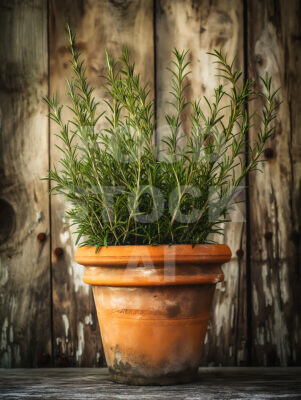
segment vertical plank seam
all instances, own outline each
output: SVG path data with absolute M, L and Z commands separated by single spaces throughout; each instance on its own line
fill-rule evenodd
M 157 134 L 158 134 L 157 129 L 157 39 L 156 41 L 157 33 L 157 20 L 156 22 L 157 14 L 157 9 L 156 4 L 157 0 L 153 0 L 153 55 L 154 59 L 153 63 L 154 69 L 154 110 L 155 128 L 154 141 L 156 146 L 158 145 L 158 141 Z
M 237 305 L 237 309 L 235 333 L 236 342 L 235 347 L 236 351 L 235 360 L 235 366 L 239 366 L 238 350 L 239 344 L 238 342 L 241 335 L 240 329 L 241 329 L 239 322 L 240 315 L 241 311 L 241 297 L 240 292 L 241 294 L 241 274 L 242 276 L 241 270 L 243 266 L 243 262 L 241 258 L 238 258 L 238 277 L 237 298 L 238 298 Z M 242 249 L 243 244 L 244 230 L 244 223 L 242 226 L 240 237 L 240 247 L 238 248 Z M 244 302 L 244 297 L 243 300 Z
M 246 279 L 247 323 L 247 343 L 248 365 L 250 366 L 253 364 L 252 359 L 252 347 L 253 343 L 252 332 L 252 285 L 251 278 L 252 280 L 251 269 L 251 248 L 250 243 L 251 239 L 250 216 L 250 186 L 249 173 L 247 173 L 246 178 Z M 243 37 L 244 69 L 244 80 L 248 79 L 249 72 L 248 67 L 248 48 L 249 50 L 248 41 L 248 0 L 243 1 Z M 246 145 L 245 149 L 246 157 L 246 166 L 249 161 L 249 129 L 248 129 L 246 133 Z M 247 103 L 246 105 L 245 110 L 249 117 L 249 108 Z
M 54 322 L 53 313 L 53 276 L 52 253 L 52 217 L 51 194 L 50 190 L 51 188 L 51 183 L 52 182 L 48 181 L 49 198 L 49 267 L 50 289 L 50 318 L 51 340 L 51 363 L 54 368 L 54 331 L 53 320 Z M 50 0 L 47 0 L 47 52 L 48 60 L 47 58 L 48 78 L 48 98 L 50 95 L 50 21 Z M 48 168 L 50 171 L 51 165 L 51 151 L 50 124 L 50 120 L 48 117 Z M 48 107 L 48 113 L 50 110 L 49 105 Z

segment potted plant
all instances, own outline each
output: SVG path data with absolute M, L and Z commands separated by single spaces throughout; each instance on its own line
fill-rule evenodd
M 262 78 L 263 92 L 255 92 L 253 81 L 242 82 L 242 73 L 234 68 L 219 50 L 212 53 L 224 83 L 215 88 L 213 100 L 205 98 L 201 101 L 188 101 L 185 96 L 186 78 L 189 73 L 187 53 L 174 50 L 171 72 L 171 112 L 166 115 L 166 131 L 157 145 L 154 140 L 157 127 L 154 115 L 154 102 L 149 99 L 148 85 L 142 84 L 126 49 L 117 63 L 106 54 L 108 71 L 105 79 L 107 112 L 99 113 L 92 89 L 87 80 L 85 69 L 75 45 L 75 36 L 68 27 L 73 78 L 67 81 L 73 119 L 65 123 L 56 96 L 46 99 L 50 108 L 50 116 L 59 126 L 58 138 L 62 141 L 60 165 L 50 170 L 48 179 L 52 182 L 52 192 L 64 195 L 72 207 L 67 214 L 76 228 L 78 248 L 75 261 L 85 266 L 84 281 L 92 285 L 106 359 L 112 380 L 132 384 L 169 384 L 192 381 L 196 377 L 216 283 L 223 280 L 222 264 L 230 260 L 231 252 L 227 245 L 212 243 L 212 234 L 222 234 L 222 227 L 238 189 L 247 173 L 257 169 L 266 142 L 272 133 L 271 123 L 275 116 L 275 93 L 271 89 L 271 77 Z M 249 116 L 246 105 L 254 96 L 262 96 L 264 103 L 259 116 L 262 120 L 262 127 L 254 143 L 248 143 L 246 136 L 253 115 Z M 184 112 L 190 116 L 189 131 L 183 134 L 182 118 Z M 248 158 L 243 157 L 248 146 Z

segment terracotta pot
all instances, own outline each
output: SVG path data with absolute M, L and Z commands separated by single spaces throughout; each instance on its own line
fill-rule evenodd
M 172 384 L 193 381 L 196 377 L 216 284 L 225 278 L 220 266 L 231 259 L 231 252 L 228 246 L 224 245 L 185 245 L 161 246 L 121 246 L 103 247 L 95 254 L 95 247 L 80 247 L 76 253 L 76 261 L 86 267 L 83 280 L 92 285 L 106 359 L 112 379 L 117 382 L 132 384 Z

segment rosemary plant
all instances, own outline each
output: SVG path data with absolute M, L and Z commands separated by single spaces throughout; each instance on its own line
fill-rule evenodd
M 58 137 L 62 144 L 58 146 L 61 153 L 59 165 L 50 170 L 48 178 L 52 183 L 52 192 L 62 195 L 73 205 L 67 215 L 76 226 L 77 244 L 95 246 L 138 244 L 152 244 L 207 243 L 209 234 L 220 233 L 238 188 L 246 174 L 257 169 L 266 143 L 273 131 L 271 123 L 275 117 L 277 91 L 271 90 L 271 78 L 267 75 L 261 79 L 264 88 L 264 92 L 255 92 L 253 80 L 243 82 L 242 72 L 234 68 L 234 60 L 230 64 L 220 50 L 212 53 L 223 83 L 214 90 L 213 99 L 205 98 L 195 101 L 188 101 L 185 96 L 189 68 L 188 53 L 174 50 L 171 70 L 171 100 L 172 112 L 165 115 L 168 132 L 155 146 L 156 122 L 154 116 L 154 101 L 149 98 L 149 85 L 142 84 L 126 49 L 117 63 L 106 54 L 107 70 L 105 81 L 107 111 L 101 112 L 93 94 L 94 89 L 87 80 L 85 67 L 75 46 L 75 35 L 68 28 L 73 76 L 67 83 L 73 119 L 64 123 L 62 116 L 62 107 L 55 96 L 46 99 L 50 109 L 49 117 L 59 125 Z M 247 132 L 255 115 L 261 119 L 261 127 L 253 143 L 247 142 Z M 259 96 L 263 97 L 264 103 L 259 113 L 249 116 L 246 103 Z M 182 119 L 184 110 L 190 114 L 190 130 L 183 135 Z M 246 149 L 248 153 L 247 164 L 245 160 Z

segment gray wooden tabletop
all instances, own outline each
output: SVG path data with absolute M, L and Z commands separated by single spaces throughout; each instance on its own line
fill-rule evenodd
M 15 400 L 24 399 L 28 400 L 35 399 L 56 399 L 61 400 L 70 399 L 135 400 L 163 399 L 202 400 L 221 399 L 225 400 L 236 399 L 272 399 L 301 399 L 301 368 L 200 368 L 199 373 L 199 380 L 192 384 L 160 387 L 156 386 L 143 387 L 122 385 L 111 383 L 106 369 L 77 368 L 53 369 L 0 369 L 0 399 Z

